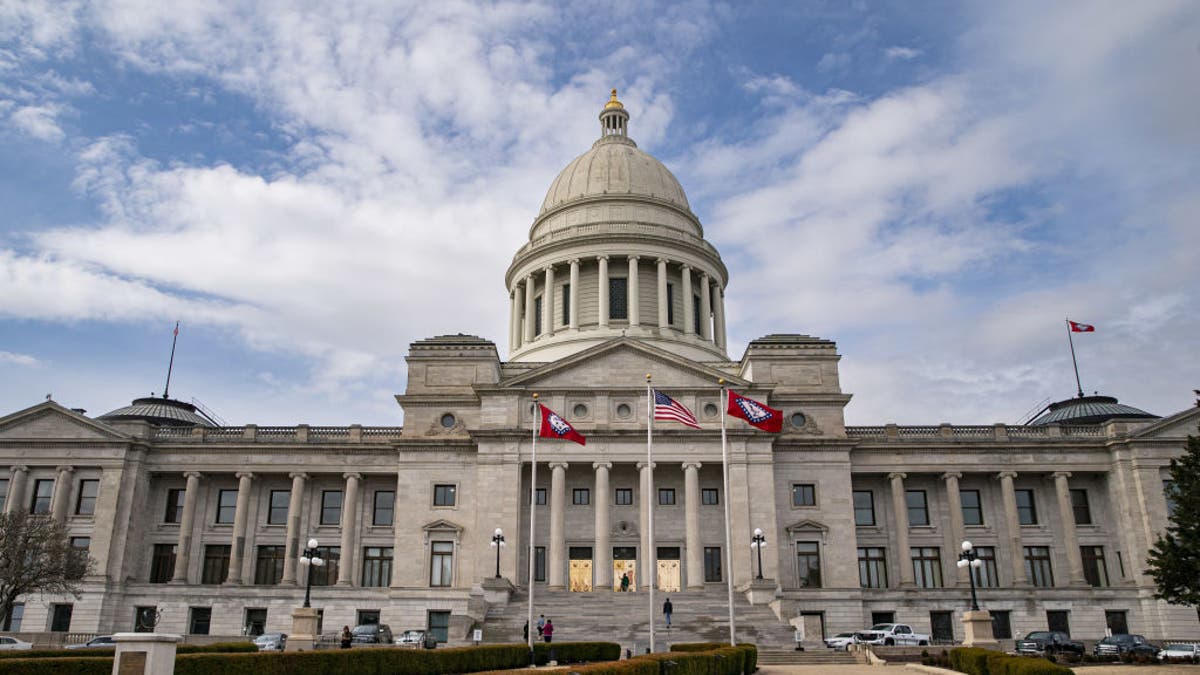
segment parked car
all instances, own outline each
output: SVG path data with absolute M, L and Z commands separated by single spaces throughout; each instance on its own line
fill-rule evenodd
M 425 635 L 425 630 L 410 629 L 402 632 L 399 636 L 395 638 L 395 644 L 408 648 L 420 648 L 423 643 Z
M 1114 656 L 1128 653 L 1136 655 L 1144 655 L 1155 656 L 1159 651 L 1158 647 L 1148 642 L 1142 635 L 1130 634 L 1118 634 L 1105 637 L 1094 646 L 1094 656 Z
M 843 651 L 847 649 L 849 645 L 855 643 L 855 633 L 851 632 L 841 633 L 824 640 L 827 647 L 835 650 L 839 650 Z
M 1196 658 L 1200 658 L 1200 644 L 1194 643 L 1175 643 L 1166 645 L 1158 654 L 1158 658 L 1162 660 Z
M 1066 633 L 1058 631 L 1034 631 L 1016 642 L 1016 653 L 1021 654 L 1031 654 L 1038 655 L 1049 654 L 1072 653 L 1079 655 L 1084 655 L 1085 647 L 1082 643 L 1071 640 Z
M 0 650 L 28 650 L 32 649 L 32 644 L 10 636 L 0 636 Z
M 67 649 L 104 648 L 111 648 L 115 649 L 116 645 L 115 641 L 111 635 L 102 635 L 94 638 L 84 643 L 69 645 L 64 646 Z
M 254 638 L 254 641 L 259 651 L 284 651 L 286 647 L 287 635 L 282 633 L 264 633 Z
M 385 624 L 364 624 L 352 628 L 352 643 L 357 644 L 393 644 L 393 635 L 389 625 Z
M 880 623 L 873 626 L 869 629 L 859 631 L 854 634 L 856 642 L 874 645 L 930 645 L 930 636 L 926 634 L 919 634 L 914 632 L 908 624 Z

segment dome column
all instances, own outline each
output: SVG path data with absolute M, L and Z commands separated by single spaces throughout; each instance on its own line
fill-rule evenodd
M 568 329 L 573 330 L 578 330 L 579 284 L 579 273 L 580 261 L 577 257 L 569 261 L 570 265 L 570 272 L 569 281 L 570 287 L 568 303 Z
M 691 272 L 691 267 L 685 264 L 681 266 L 682 282 L 682 289 L 684 329 L 685 335 L 695 335 L 694 309 Z
M 724 350 L 726 346 L 726 332 L 724 308 L 724 291 L 718 284 L 714 289 L 716 296 L 716 302 L 714 306 L 715 320 L 716 326 L 714 336 L 716 345 L 721 349 Z
M 519 282 L 513 286 L 511 293 L 510 342 L 510 352 L 514 352 L 522 346 L 522 333 L 523 297 L 521 288 Z
M 534 279 L 533 275 L 528 275 L 525 280 L 524 328 L 523 328 L 525 344 L 531 343 L 535 338 L 534 331 L 534 309 L 535 305 L 534 296 Z
M 702 273 L 700 280 L 701 311 L 700 332 L 701 338 L 707 341 L 712 341 L 712 313 L 711 290 L 709 276 L 707 273 Z
M 554 309 L 555 305 L 554 300 L 554 268 L 552 264 L 545 267 L 545 275 L 543 301 L 542 306 L 543 311 L 542 322 L 543 333 L 548 337 L 554 335 L 553 323 L 555 314 Z
M 629 327 L 636 327 L 640 325 L 640 297 L 638 272 L 639 256 L 628 256 L 628 285 L 627 302 Z
M 664 257 L 656 259 L 657 267 L 657 294 L 658 316 L 658 325 L 660 329 L 666 329 L 669 324 L 669 320 L 667 290 L 667 261 Z
M 598 256 L 597 260 L 599 265 L 598 276 L 598 324 L 600 328 L 607 328 L 609 325 L 609 285 L 608 256 Z

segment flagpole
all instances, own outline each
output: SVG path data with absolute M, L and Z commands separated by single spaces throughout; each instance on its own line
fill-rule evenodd
M 725 522 L 726 564 L 725 572 L 727 581 L 730 640 L 731 646 L 736 646 L 735 614 L 733 600 L 733 579 L 732 552 L 730 528 L 731 515 L 730 510 L 730 488 L 726 428 L 726 420 L 728 408 L 728 392 L 725 386 L 725 382 L 723 378 L 719 380 L 721 389 L 721 404 L 722 408 L 721 421 L 721 439 L 724 487 L 725 496 L 724 500 Z
M 173 361 L 179 330 L 179 322 L 177 319 L 173 333 L 173 338 L 172 347 L 170 355 L 169 366 L 163 394 L 163 399 L 168 399 L 169 385 L 173 368 Z
M 1074 370 L 1075 376 L 1077 383 L 1077 393 L 1079 398 L 1083 398 L 1083 394 L 1080 382 L 1077 363 L 1075 353 L 1073 346 L 1073 340 L 1070 320 L 1066 318 L 1066 325 Z
M 654 591 L 656 584 L 656 552 L 654 536 L 654 505 L 655 501 L 654 484 L 654 465 L 652 459 L 653 404 L 651 386 L 651 374 L 647 373 L 646 377 L 647 405 L 647 486 L 648 495 L 646 501 L 648 509 L 647 517 L 648 549 L 646 553 L 650 578 L 648 583 L 649 591 L 648 595 L 649 611 L 649 646 L 651 654 L 655 651 L 654 596 Z
M 527 645 L 530 651 L 530 664 L 534 662 L 533 654 L 534 646 L 533 602 L 534 598 L 535 554 L 534 538 L 535 528 L 536 500 L 536 450 L 541 412 L 541 407 L 537 393 L 533 393 L 534 411 L 531 437 L 532 441 L 531 472 L 529 537 L 528 548 L 528 602 L 526 630 L 527 634 Z

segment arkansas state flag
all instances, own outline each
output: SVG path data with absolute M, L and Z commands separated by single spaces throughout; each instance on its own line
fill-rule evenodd
M 743 419 L 754 426 L 768 432 L 779 433 L 782 429 L 782 412 L 767 406 L 761 403 L 729 391 L 728 414 Z
M 542 422 L 539 436 L 543 438 L 561 439 L 570 440 L 582 445 L 586 444 L 586 438 L 577 432 L 572 426 L 544 405 L 539 405 L 542 416 Z
M 1093 325 L 1075 322 L 1068 319 L 1071 332 L 1094 332 L 1095 330 Z

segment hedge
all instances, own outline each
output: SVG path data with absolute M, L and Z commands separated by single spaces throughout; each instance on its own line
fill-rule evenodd
M 45 658 L 55 658 L 106 657 L 111 659 L 116 647 L 100 647 L 81 649 L 39 649 L 24 651 L 10 650 L 0 651 L 0 660 L 16 658 L 22 659 Z M 254 642 L 243 641 L 239 642 L 216 643 L 208 645 L 196 645 L 182 644 L 177 646 L 177 654 L 202 653 L 243 653 L 257 652 L 257 647 Z
M 680 643 L 671 645 L 670 650 L 674 652 L 691 652 L 710 651 L 729 647 L 728 643 L 713 643 Z M 744 674 L 748 675 L 757 671 L 757 646 L 751 643 L 738 643 L 735 647 L 744 651 Z
M 1071 675 L 1073 671 L 1042 658 L 1015 656 L 992 650 L 980 648 L 957 648 L 951 650 L 949 654 L 950 664 L 953 669 L 972 675 Z
M 55 659 L 39 658 L 13 658 L 0 661 L 0 674 L 27 675 L 111 675 L 113 668 L 113 657 L 110 649 L 109 655 L 103 656 L 68 657 Z

